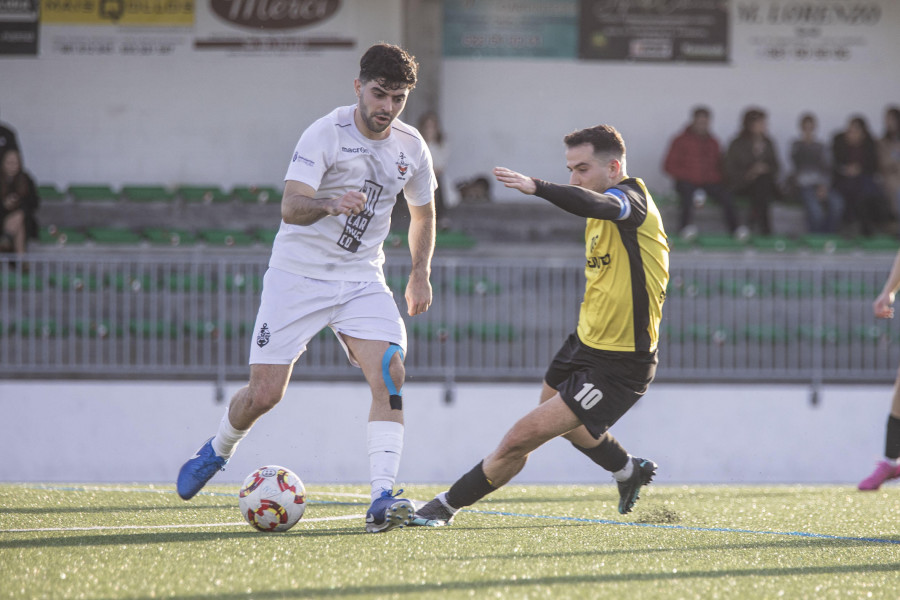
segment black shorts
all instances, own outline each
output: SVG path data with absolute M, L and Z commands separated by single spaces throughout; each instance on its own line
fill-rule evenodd
M 586 427 L 593 437 L 599 438 L 640 399 L 655 376 L 657 361 L 657 352 L 616 352 L 594 349 L 582 343 L 576 334 L 572 333 L 553 359 L 544 377 L 545 382 L 559 393 L 562 398 Z

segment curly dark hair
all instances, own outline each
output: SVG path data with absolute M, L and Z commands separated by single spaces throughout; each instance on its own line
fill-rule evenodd
M 620 133 L 613 127 L 609 125 L 599 125 L 573 132 L 564 137 L 565 143 L 569 148 L 585 144 L 589 144 L 593 145 L 595 154 L 608 153 L 624 157 L 626 153 L 625 143 Z
M 386 43 L 379 43 L 369 48 L 361 58 L 359 79 L 363 84 L 374 80 L 384 87 L 393 90 L 406 86 L 411 90 L 416 86 L 418 65 L 414 56 L 398 46 Z

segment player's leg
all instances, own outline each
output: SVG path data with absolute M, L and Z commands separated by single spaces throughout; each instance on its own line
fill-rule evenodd
M 263 291 L 254 331 L 255 336 L 250 346 L 251 373 L 249 383 L 235 394 L 219 424 L 217 432 L 182 466 L 177 479 L 177 492 L 186 500 L 194 496 L 229 460 L 239 442 L 245 437 L 256 420 L 275 406 L 283 397 L 295 362 L 305 349 L 310 339 L 327 324 L 327 317 L 334 302 L 334 284 L 310 279 L 276 269 L 269 269 L 264 276 Z
M 497 448 L 482 461 L 461 477 L 445 492 L 440 493 L 431 501 L 417 511 L 412 524 L 426 526 L 440 526 L 449 524 L 457 511 L 476 502 L 488 494 L 508 483 L 525 465 L 530 453 L 548 441 L 572 430 L 580 425 L 579 420 L 559 396 L 555 395 L 535 408 L 516 423 L 505 435 Z
M 878 462 L 874 471 L 866 478 L 859 483 L 858 489 L 864 491 L 873 491 L 879 489 L 884 482 L 891 479 L 900 478 L 900 370 L 895 381 L 891 409 L 888 417 L 885 444 L 885 459 Z
M 393 493 L 402 453 L 404 432 L 402 387 L 405 379 L 404 361 L 406 342 L 405 326 L 389 288 L 381 283 L 359 284 L 358 289 L 346 291 L 347 300 L 336 312 L 332 324 L 352 363 L 360 367 L 370 387 L 371 399 L 367 436 L 372 504 L 367 514 L 367 532 L 381 532 L 406 525 L 413 514 L 413 504 L 407 499 L 398 497 L 402 490 Z

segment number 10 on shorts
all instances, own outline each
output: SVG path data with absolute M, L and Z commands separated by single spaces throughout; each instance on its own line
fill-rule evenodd
M 588 410 L 592 408 L 602 399 L 603 395 L 602 391 L 590 383 L 584 383 L 582 389 L 574 397 L 575 400 L 580 402 L 583 409 Z

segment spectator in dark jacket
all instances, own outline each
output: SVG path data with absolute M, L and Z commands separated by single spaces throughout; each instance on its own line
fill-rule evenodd
M 777 184 L 779 169 L 779 162 L 775 147 L 767 132 L 767 115 L 762 109 L 752 108 L 744 112 L 740 134 L 730 142 L 725 158 L 725 171 L 729 187 L 733 194 L 747 197 L 750 204 L 749 225 L 763 235 L 771 234 L 770 213 L 770 203 L 780 198 L 781 194 Z
M 851 226 L 858 223 L 860 233 L 865 236 L 872 235 L 878 226 L 892 219 L 892 212 L 884 200 L 882 191 L 876 180 L 879 165 L 876 142 L 870 133 L 865 119 L 860 116 L 852 116 L 846 129 L 834 137 L 832 146 L 834 187 L 843 196 L 845 211 L 845 223 Z
M 39 199 L 33 179 L 23 170 L 18 150 L 7 150 L 0 159 L 0 251 L 11 252 L 21 255 L 25 254 L 27 237 L 37 237 L 37 226 L 35 214 L 39 204 Z
M 693 111 L 692 120 L 684 130 L 672 140 L 664 162 L 664 171 L 673 178 L 680 203 L 680 215 L 679 230 L 683 237 L 693 237 L 698 231 L 694 223 L 694 208 L 704 205 L 707 196 L 723 207 L 725 223 L 729 231 L 734 234 L 738 229 L 738 221 L 731 195 L 724 185 L 722 171 L 722 157 L 718 141 L 710 132 L 711 111 L 705 107 L 696 107 Z

